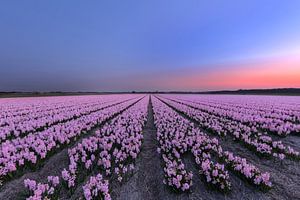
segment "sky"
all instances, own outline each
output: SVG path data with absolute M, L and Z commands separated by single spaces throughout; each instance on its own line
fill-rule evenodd
M 147 0 L 109 1 L 47 0 L 0 0 L 0 91 L 150 91 L 163 90 L 198 91 L 232 89 L 300 87 L 300 1 L 264 0 L 194 0 L 185 1 Z

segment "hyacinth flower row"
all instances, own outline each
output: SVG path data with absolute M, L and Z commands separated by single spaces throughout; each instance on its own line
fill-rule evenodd
M 214 105 L 200 103 L 187 100 L 178 100 L 174 98 L 173 100 L 190 106 L 212 115 L 216 115 L 220 117 L 229 119 L 237 121 L 248 126 L 255 127 L 259 130 L 270 132 L 281 136 L 285 136 L 291 133 L 298 133 L 300 130 L 300 124 L 295 122 L 296 123 L 292 123 L 289 119 L 288 121 L 287 118 L 296 119 L 296 117 L 287 116 L 281 117 L 274 117 L 280 114 L 278 114 L 272 117 L 267 117 L 262 115 L 262 111 L 258 114 L 250 113 L 252 112 L 247 110 L 246 114 L 240 110 L 242 109 L 233 108 L 229 107 L 230 108 L 225 108 L 220 105 L 212 106 Z
M 70 188 L 75 186 L 76 175 L 80 164 L 86 169 L 89 169 L 93 164 L 97 164 L 105 173 L 108 176 L 113 173 L 117 175 L 117 179 L 121 182 L 124 176 L 129 170 L 133 170 L 134 166 L 134 160 L 136 159 L 141 147 L 143 137 L 142 132 L 146 119 L 148 98 L 143 98 L 142 100 L 115 118 L 110 122 L 106 123 L 100 130 L 96 131 L 96 136 L 83 141 L 82 145 L 78 145 L 74 148 L 69 150 L 69 154 L 70 162 L 69 169 L 62 172 L 62 176 Z M 111 169 L 113 165 L 115 169 Z M 98 157 L 94 155 L 99 155 Z
M 294 151 L 291 147 L 283 145 L 281 141 L 273 141 L 271 137 L 265 134 L 259 132 L 255 127 L 251 127 L 251 128 L 240 123 L 212 115 L 193 108 L 184 104 L 183 104 L 168 100 L 166 100 L 169 104 L 176 107 L 176 109 L 186 114 L 191 118 L 197 121 L 205 128 L 220 135 L 226 135 L 228 133 L 232 135 L 236 139 L 241 141 L 259 153 L 266 155 L 271 155 L 275 157 L 279 157 L 281 160 L 287 156 L 294 158 L 298 158 L 299 152 Z
M 0 127 L 0 141 L 2 142 L 8 139 L 25 136 L 30 132 L 34 132 L 38 130 L 45 129 L 52 125 L 65 122 L 65 121 L 80 117 L 80 116 L 90 114 L 90 113 L 104 108 L 113 105 L 113 102 L 116 102 L 117 98 L 116 96 L 110 96 L 105 98 L 101 98 L 101 100 L 96 101 L 92 101 L 88 103 L 80 102 L 75 102 L 76 104 L 72 102 L 71 106 L 65 103 L 65 107 L 59 108 L 56 106 L 45 112 L 35 112 L 17 117 L 13 117 L 12 119 L 6 118 L 7 122 L 10 125 Z M 119 102 L 123 100 L 119 99 Z
M 78 107 L 78 105 L 84 106 L 92 103 L 96 103 L 105 102 L 106 98 L 100 97 L 89 96 L 81 97 L 70 97 L 64 96 L 62 97 L 54 97 L 32 98 L 12 99 L 6 100 L 7 102 L 0 101 L 1 103 L 1 107 L 2 112 L 0 114 L 0 127 L 9 125 L 16 124 L 26 121 L 30 121 L 32 119 L 43 117 L 61 109 L 74 108 Z
M 229 134 L 239 141 L 245 144 L 246 146 L 263 155 L 278 157 L 283 160 L 286 157 L 295 158 L 299 158 L 299 153 L 289 146 L 285 146 L 281 141 L 273 141 L 271 137 L 258 131 L 255 127 L 249 127 L 240 123 L 236 121 L 233 121 L 212 115 L 197 109 L 195 109 L 187 105 L 164 98 L 163 97 L 163 101 L 167 103 L 174 108 L 179 111 L 183 113 L 192 119 L 198 122 L 201 127 L 221 136 L 225 136 Z
M 192 173 L 185 170 L 184 165 L 181 159 L 181 155 L 186 152 L 190 151 L 192 147 L 197 148 L 195 144 L 198 134 L 191 123 L 177 114 L 157 99 L 153 98 L 153 105 L 155 124 L 157 128 L 157 139 L 160 145 L 159 151 L 162 155 L 165 165 L 164 171 L 165 173 L 165 178 L 164 183 L 172 187 L 177 190 L 186 191 L 192 186 Z M 200 174 L 205 176 L 207 182 L 222 190 L 226 190 L 230 189 L 230 185 L 228 173 L 221 164 L 213 162 L 206 157 L 198 154 L 196 158 L 196 162 L 200 168 Z M 201 162 L 208 159 L 210 167 L 205 168 L 201 168 Z M 215 170 L 219 172 L 216 175 Z
M 270 174 L 267 172 L 262 173 L 257 167 L 249 163 L 248 163 L 246 159 L 238 156 L 234 156 L 232 152 L 227 151 L 223 151 L 221 146 L 219 144 L 218 140 L 215 138 L 210 139 L 207 135 L 202 132 L 198 130 L 200 137 L 198 137 L 194 147 L 193 147 L 192 151 L 196 158 L 197 164 L 200 160 L 198 154 L 204 154 L 204 158 L 211 158 L 211 153 L 216 153 L 221 160 L 223 160 L 229 168 L 240 175 L 248 180 L 252 184 L 260 186 L 265 189 L 269 188 L 273 185 L 270 180 Z M 210 162 L 206 159 L 205 162 L 202 162 L 201 167 L 205 169 L 211 167 Z M 215 175 L 220 172 L 215 170 Z M 222 168 L 224 167 L 219 165 L 218 168 Z
M 96 176 L 91 176 L 89 180 L 83 187 L 84 192 L 84 196 L 86 200 L 91 200 L 94 198 L 102 199 L 106 200 L 110 200 L 111 198 L 109 192 L 109 184 L 107 180 L 104 180 L 101 174 L 97 174 Z
M 27 134 L 25 133 L 33 132 L 39 129 L 47 127 L 59 122 L 66 120 L 74 118 L 72 117 L 80 116 L 82 112 L 87 114 L 91 109 L 91 111 L 97 109 L 92 107 L 100 107 L 103 102 L 99 102 L 96 106 L 94 104 L 88 105 L 77 104 L 70 107 L 66 106 L 66 107 L 61 108 L 54 107 L 50 110 L 42 112 L 36 112 L 12 118 L 7 120 L 8 125 L 0 127 L 0 133 L 1 141 L 6 141 L 4 140 L 9 139 L 12 137 L 17 137 L 22 136 Z
M 9 124 L 7 119 L 9 118 L 11 119 L 14 117 L 19 118 L 24 116 L 26 119 L 26 115 L 29 115 L 34 113 L 35 112 L 47 112 L 48 110 L 52 110 L 54 107 L 61 108 L 65 107 L 64 103 L 65 104 L 69 105 L 68 104 L 72 105 L 72 103 L 71 103 L 75 97 L 66 97 L 62 98 L 52 97 L 33 98 L 29 97 L 30 98 L 21 98 L 23 99 L 17 98 L 1 99 L 0 102 L 1 102 L 0 107 L 1 111 L 0 116 L 0 126 L 4 126 Z M 49 105 L 49 107 L 46 106 Z
M 232 152 L 227 151 L 223 151 L 221 146 L 216 138 L 210 139 L 207 135 L 202 132 L 198 130 L 201 136 L 196 139 L 198 140 L 193 147 L 192 151 L 196 158 L 196 162 L 200 162 L 197 159 L 199 153 L 204 154 L 206 158 L 211 158 L 211 153 L 217 153 L 218 157 L 222 159 L 231 169 L 247 179 L 253 184 L 262 186 L 264 188 L 269 188 L 273 185 L 270 180 L 270 174 L 267 172 L 263 173 L 255 166 L 249 163 L 248 163 L 246 159 L 238 156 L 234 156 Z M 209 163 L 207 160 L 206 163 L 202 162 L 202 168 L 209 167 Z M 219 166 L 220 168 L 224 166 Z
M 191 102 L 203 109 L 210 109 L 214 108 L 218 110 L 223 110 L 223 112 L 236 113 L 241 113 L 245 116 L 245 120 L 248 121 L 247 118 L 252 116 L 254 121 L 258 120 L 258 124 L 260 121 L 257 119 L 265 120 L 272 119 L 277 120 L 286 122 L 290 122 L 295 124 L 299 124 L 300 120 L 300 107 L 299 100 L 296 96 L 291 99 L 285 97 L 281 103 L 280 101 L 280 97 L 273 97 L 270 99 L 264 96 L 255 97 L 255 98 L 239 96 L 234 97 L 230 96 L 227 100 L 224 96 L 219 97 L 209 96 L 209 100 L 204 97 L 206 96 L 190 96 L 192 95 L 180 96 L 173 95 L 168 97 L 174 99 Z
M 186 152 L 190 151 L 194 155 L 196 164 L 198 165 L 200 174 L 204 176 L 206 182 L 223 191 L 229 190 L 231 186 L 228 173 L 224 166 L 219 163 L 214 163 L 211 159 L 211 153 L 215 154 L 226 163 L 227 166 L 254 184 L 266 188 L 271 187 L 270 177 L 269 173 L 263 173 L 256 167 L 250 164 L 243 158 L 235 156 L 236 162 L 229 161 L 218 142 L 216 138 L 211 139 L 186 119 L 182 117 L 169 107 L 155 98 L 152 98 L 154 113 L 155 124 L 157 128 L 157 138 L 159 145 L 158 151 L 163 157 L 165 164 L 165 178 L 164 183 L 172 187 L 177 190 L 185 191 L 191 187 L 192 183 L 191 179 L 192 174 L 184 169 L 184 165 L 180 157 Z M 248 171 L 251 171 L 251 176 L 249 175 Z M 256 182 L 253 180 L 262 180 Z M 168 167 L 170 164 L 172 168 Z
M 27 135 L 26 137 L 14 139 L 10 141 L 3 142 L 0 146 L 0 173 L 1 179 L 6 177 L 8 175 L 13 175 L 12 173 L 22 168 L 27 165 L 33 165 L 33 166 L 46 157 L 50 152 L 62 147 L 77 139 L 80 135 L 85 133 L 90 130 L 97 125 L 102 123 L 109 119 L 137 101 L 138 99 L 136 98 L 111 107 L 109 107 L 104 109 L 81 117 L 64 123 L 55 125 L 43 131 L 32 134 Z
M 26 200 L 42 200 L 42 195 L 44 198 L 45 199 L 50 199 L 47 197 L 53 196 L 51 197 L 55 196 L 55 189 L 59 184 L 59 177 L 57 176 L 48 176 L 47 181 L 47 183 L 37 183 L 36 181 L 29 179 L 25 179 L 24 182 L 25 187 L 30 191 L 30 195 L 32 195 Z
M 300 134 L 300 126 L 298 118 L 299 116 L 295 115 L 291 116 L 291 115 L 282 114 L 281 110 L 273 109 L 272 116 L 263 111 L 257 111 L 255 107 L 251 109 L 247 109 L 246 112 L 243 112 L 243 109 L 237 108 L 231 105 L 231 106 L 214 105 L 208 104 L 204 104 L 200 102 L 187 99 L 183 100 L 178 100 L 175 95 L 173 98 L 169 97 L 169 99 L 188 105 L 192 107 L 208 113 L 211 115 L 216 115 L 223 118 L 226 118 L 240 122 L 250 127 L 254 127 L 259 130 L 270 132 L 281 136 L 285 136 L 291 133 Z
M 144 98 L 132 106 L 110 121 L 104 124 L 102 128 L 96 131 L 94 136 L 84 139 L 74 147 L 68 150 L 69 160 L 70 163 L 68 169 L 65 169 L 61 172 L 62 184 L 71 189 L 78 185 L 78 178 L 82 173 L 84 171 L 91 171 L 96 168 L 97 171 L 101 171 L 108 177 L 113 173 L 117 175 L 118 180 L 121 182 L 123 178 L 129 171 L 134 169 L 134 162 L 140 150 L 143 138 L 142 133 L 142 129 L 145 124 L 147 112 L 147 105 L 149 98 Z M 91 176 L 88 182 L 83 187 L 83 192 L 85 199 L 110 199 L 109 190 L 109 182 L 99 173 L 95 176 Z M 38 197 L 42 198 L 48 195 L 47 190 Z
M 204 96 L 187 95 L 183 96 L 180 96 L 180 99 L 185 100 L 199 104 L 222 109 L 243 113 L 247 115 L 251 114 L 254 115 L 258 115 L 262 117 L 269 118 L 277 119 L 287 121 L 294 123 L 299 123 L 300 119 L 300 106 L 298 97 L 282 97 L 278 96 L 274 97 L 260 96 L 223 96 Z M 177 98 L 176 94 L 171 97 Z
M 278 158 L 283 159 L 287 156 L 291 158 L 299 158 L 299 153 L 289 146 L 283 145 L 281 141 L 273 141 L 272 138 L 265 133 L 260 132 L 255 126 L 250 127 L 242 124 L 231 120 L 225 119 L 222 117 L 216 117 L 214 122 L 212 119 L 214 126 L 215 124 L 219 134 L 221 128 L 225 136 L 227 131 L 231 132 L 236 139 L 240 140 L 258 152 L 262 154 L 271 155 L 275 157 L 280 157 Z M 210 116 L 213 118 L 215 117 L 211 114 Z M 222 129 L 224 126 L 228 129 Z M 190 112 L 190 113 L 195 112 L 195 110 Z M 206 115 L 207 118 L 209 115 Z

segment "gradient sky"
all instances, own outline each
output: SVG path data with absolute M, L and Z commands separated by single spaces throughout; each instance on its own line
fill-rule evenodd
M 43 1 L 33 0 L 0 0 L 0 91 L 115 91 L 148 90 L 190 90 L 194 91 L 247 88 L 300 87 L 300 1 L 264 0 L 197 0 L 181 1 L 177 0 L 167 1 L 163 0 L 107 1 L 47 0 Z

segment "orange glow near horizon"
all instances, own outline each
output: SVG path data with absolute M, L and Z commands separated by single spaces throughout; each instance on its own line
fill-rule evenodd
M 199 72 L 191 70 L 174 76 L 169 76 L 172 78 L 167 78 L 162 81 L 165 86 L 169 88 L 177 88 L 177 90 L 184 90 L 188 89 L 195 90 L 209 90 L 232 89 L 268 88 L 285 88 L 300 87 L 300 59 L 285 59 L 277 60 L 279 59 L 271 61 L 263 61 L 255 62 L 221 66 L 218 71 L 214 68 L 205 72 Z

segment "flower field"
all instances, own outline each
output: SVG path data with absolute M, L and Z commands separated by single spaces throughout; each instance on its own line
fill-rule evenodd
M 26 199 L 30 200 L 47 199 L 178 199 L 300 199 L 300 97 L 287 96 L 192 95 L 164 94 L 116 94 L 111 95 L 9 98 L 0 99 L 0 199 Z

